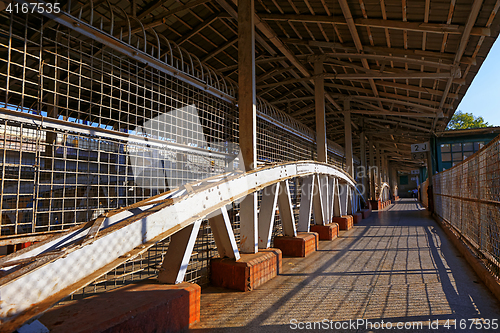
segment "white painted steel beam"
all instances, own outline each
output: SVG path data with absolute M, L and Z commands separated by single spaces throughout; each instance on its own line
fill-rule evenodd
M 335 179 L 334 189 L 333 204 L 333 215 L 334 217 L 338 217 L 342 216 L 341 205 L 340 189 L 338 179 Z
M 348 195 L 347 186 L 345 185 L 339 184 L 340 200 L 340 212 L 341 216 L 347 215 L 348 213 Z
M 314 223 L 317 225 L 324 225 L 324 220 L 323 211 L 324 213 L 323 204 L 323 197 L 321 189 L 321 179 L 319 175 L 316 175 L 315 178 L 313 192 L 313 209 Z
M 328 189 L 329 194 L 328 211 L 328 223 L 330 223 L 333 221 L 334 209 L 335 194 L 335 190 L 334 188 L 336 183 L 334 178 L 330 176 L 329 180 Z
M 220 210 L 213 213 L 208 216 L 208 220 L 212 231 L 219 255 L 222 258 L 226 257 L 230 258 L 234 258 L 235 260 L 239 260 L 240 256 L 239 252 L 232 227 L 231 222 L 228 215 L 226 206 L 222 206 Z
M 202 220 L 198 219 L 192 224 L 172 235 L 167 251 L 164 257 L 158 277 L 160 283 L 177 284 L 183 282 L 184 278 L 191 256 L 198 234 L 198 233 Z
M 278 196 L 278 184 L 274 184 L 267 187 L 262 191 L 262 197 L 260 211 L 258 217 L 258 236 L 259 234 L 258 248 L 262 249 L 266 249 L 270 247 L 271 240 L 277 204 Z
M 32 317 L 41 313 L 60 300 L 90 283 L 126 261 L 146 251 L 156 243 L 195 223 L 209 214 L 233 202 L 274 184 L 297 177 L 311 177 L 321 175 L 327 175 L 341 181 L 351 187 L 355 186 L 354 180 L 342 170 L 330 165 L 310 161 L 290 162 L 266 167 L 246 173 L 229 173 L 189 184 L 183 188 L 176 189 L 156 196 L 124 208 L 117 209 L 100 216 L 104 219 L 101 228 L 91 241 L 87 237 L 92 223 L 81 225 L 0 259 L 0 318 L 3 322 L 2 330 L 14 330 Z
M 320 183 L 321 197 L 322 203 L 323 221 L 323 225 L 324 224 L 328 223 L 328 208 L 329 204 L 328 177 L 327 175 L 319 175 Z
M 313 199 L 313 190 L 314 186 L 315 178 L 314 176 L 304 177 L 301 188 L 301 198 L 300 203 L 299 214 L 298 231 L 303 232 L 310 232 L 310 224 L 312 211 Z
M 295 237 L 297 234 L 296 230 L 295 221 L 289 188 L 287 179 L 279 183 L 279 190 L 278 197 L 279 213 L 282 224 L 283 232 L 284 236 L 290 236 Z

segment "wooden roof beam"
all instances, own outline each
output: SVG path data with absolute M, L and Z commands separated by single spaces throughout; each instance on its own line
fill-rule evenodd
M 322 77 L 326 79 L 350 80 L 371 79 L 445 79 L 454 78 L 454 72 L 428 73 L 423 73 L 419 72 L 415 73 L 382 73 L 379 72 L 375 73 L 351 74 L 339 74 L 327 73 L 319 75 L 318 77 Z M 273 83 L 260 85 L 257 86 L 258 89 L 263 89 L 276 86 L 297 83 L 305 81 L 309 81 L 311 78 L 315 78 L 317 76 L 310 76 L 312 77 L 305 78 L 291 79 Z
M 383 115 L 390 116 L 388 115 L 397 116 L 403 116 L 413 118 L 417 118 L 421 117 L 426 118 L 434 118 L 435 114 L 424 113 L 408 112 L 398 112 L 382 111 L 360 110 L 351 109 L 350 111 L 351 113 L 369 115 L 377 115 L 375 116 Z
M 384 55 L 368 54 L 346 53 L 326 53 L 326 60 L 333 58 L 366 59 L 377 61 L 390 61 L 396 63 L 411 64 L 416 65 L 420 65 L 449 70 L 454 66 L 451 64 L 446 64 L 442 62 L 419 59 L 416 59 L 405 57 L 392 56 Z
M 363 46 L 353 19 L 347 0 L 338 0 L 349 30 L 351 35 L 353 39 L 358 53 L 363 53 Z M 373 92 L 374 96 L 378 97 L 378 91 L 376 86 L 372 78 L 368 78 L 371 88 Z M 370 70 L 370 66 L 369 65 L 367 59 L 363 58 L 361 60 L 364 68 Z M 380 102 L 380 106 L 382 106 Z
M 458 49 L 455 55 L 454 61 L 455 65 L 459 63 L 462 57 L 469 40 L 472 30 L 473 26 L 476 21 L 483 2 L 483 0 L 475 0 L 473 4 L 463 33 L 460 42 Z M 449 91 L 453 82 L 453 78 L 449 78 L 442 97 L 440 103 L 440 108 L 444 108 L 443 107 L 448 96 Z M 434 131 L 438 118 L 436 117 L 433 124 L 432 129 Z
M 271 102 L 272 105 L 280 104 L 283 103 L 301 101 L 305 101 L 314 99 L 314 96 L 305 96 L 301 97 L 291 98 L 282 99 L 277 101 Z
M 208 18 L 186 34 L 181 37 L 178 41 L 176 41 L 177 45 L 180 45 L 192 37 L 200 32 L 209 25 L 213 23 L 215 21 L 220 17 L 226 16 L 228 14 L 225 14 L 215 13 Z
M 397 55 L 421 57 L 453 61 L 455 57 L 454 53 L 437 52 L 418 49 L 390 48 L 384 47 L 364 46 L 363 48 L 366 55 L 367 52 L 388 55 Z M 300 39 L 283 39 L 283 41 L 289 44 L 306 45 L 313 47 L 317 47 L 331 49 L 331 48 L 343 50 L 349 52 L 354 52 L 358 51 L 354 47 L 340 43 L 323 41 Z M 475 65 L 477 61 L 473 58 L 469 57 L 462 57 L 459 63 Z
M 404 98 L 403 96 L 397 99 L 394 97 L 387 98 L 383 97 L 379 97 L 367 96 L 357 95 L 359 96 L 354 96 L 354 101 L 359 99 L 364 100 L 379 101 L 392 104 L 402 105 L 418 109 L 426 110 L 435 114 L 439 109 L 438 108 L 437 102 L 433 101 L 415 99 L 411 99 L 408 97 Z M 435 107 L 426 106 L 418 103 L 425 103 L 429 105 L 434 105 Z
M 387 81 L 377 81 L 374 83 L 378 86 L 417 92 L 437 96 L 442 96 L 443 92 L 439 90 L 434 90 L 434 89 L 408 85 L 400 83 L 396 83 Z M 360 93 L 366 94 L 370 94 L 371 90 L 362 88 L 332 83 L 325 83 L 325 87 L 335 88 L 341 90 L 347 90 L 354 91 Z M 408 97 L 403 95 L 381 92 L 378 94 L 383 97 L 396 98 L 417 101 L 414 97 Z M 440 102 L 433 101 L 429 101 L 424 99 L 422 100 L 425 104 L 425 101 L 432 102 L 433 105 Z M 452 94 L 454 98 L 458 98 L 458 94 Z M 369 83 L 365 81 L 360 80 L 356 82 Z
M 390 29 L 410 31 L 442 34 L 446 33 L 451 34 L 462 34 L 466 30 L 464 26 L 452 24 L 429 23 L 423 22 L 405 22 L 397 20 L 370 19 L 360 18 L 353 19 L 353 25 L 360 27 L 365 27 L 386 28 Z M 336 24 L 346 25 L 350 24 L 347 19 L 337 16 L 315 15 L 291 14 L 282 14 L 258 13 L 259 17 L 263 20 L 270 21 L 279 21 L 294 22 L 313 23 Z M 489 28 L 485 27 L 473 27 L 471 30 L 471 35 L 478 36 L 490 36 L 491 32 Z

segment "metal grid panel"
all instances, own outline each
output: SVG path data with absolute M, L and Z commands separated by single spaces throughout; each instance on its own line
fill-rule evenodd
M 166 74 L 123 56 L 90 39 L 84 39 L 69 29 L 52 25 L 35 15 L 9 16 L 2 12 L 0 19 L 10 23 L 0 26 L 0 47 L 7 56 L 0 58 L 0 66 L 7 70 L 0 72 L 0 104 L 7 116 L 0 119 L 1 221 L 0 236 L 36 234 L 58 231 L 96 218 L 105 211 L 129 205 L 167 190 L 224 172 L 238 151 L 238 113 L 231 104 Z M 275 162 L 315 159 L 314 131 L 263 101 L 258 102 L 258 161 Z M 167 238 L 145 253 L 128 261 L 73 295 L 74 298 L 84 297 L 142 279 L 154 277 L 170 242 Z M 211 230 L 206 220 L 202 224 L 185 280 L 202 284 L 208 283 L 209 259 L 217 255 Z M 295 215 L 298 222 L 298 203 L 300 199 L 300 181 L 289 181 Z M 239 208 L 236 203 L 229 213 L 236 238 L 239 243 Z M 338 155 L 338 146 L 332 146 L 328 155 L 330 163 L 341 166 L 345 164 Z M 281 221 L 277 215 L 273 235 L 281 234 Z M 58 119 L 62 125 L 42 123 L 47 118 Z
M 500 137 L 498 137 L 485 147 L 466 160 L 450 169 L 437 174 L 433 178 L 435 198 L 435 210 L 438 215 L 453 226 L 456 232 L 465 238 L 472 249 L 486 262 L 493 273 L 500 277 Z

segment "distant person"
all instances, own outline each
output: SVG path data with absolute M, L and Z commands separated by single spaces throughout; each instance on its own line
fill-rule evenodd
M 418 189 L 413 189 L 412 192 L 412 196 L 413 198 L 417 198 L 418 194 Z

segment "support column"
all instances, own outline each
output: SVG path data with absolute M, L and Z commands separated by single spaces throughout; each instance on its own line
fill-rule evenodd
M 433 176 L 432 155 L 431 148 L 427 154 L 427 160 L 428 180 L 428 194 L 427 192 L 428 198 L 428 208 L 431 213 L 434 213 L 434 207 L 433 186 Z
M 369 169 L 370 177 L 370 200 L 374 200 L 375 198 L 375 172 L 374 167 L 375 169 L 374 149 L 373 144 L 372 137 L 367 138 L 369 139 L 369 159 L 370 171 Z
M 385 152 L 384 157 L 384 174 L 385 182 L 389 182 L 389 170 L 388 172 L 389 165 L 388 156 L 387 152 Z
M 255 76 L 255 42 L 254 19 L 254 0 L 240 0 L 238 3 L 238 44 L 239 98 L 238 102 L 239 114 L 239 137 L 240 149 L 243 160 L 245 171 L 250 171 L 256 167 L 257 152 L 256 135 L 256 99 Z M 257 218 L 257 196 L 255 192 L 246 196 L 240 204 L 241 235 L 240 250 L 246 253 L 257 253 L 258 249 Z
M 366 145 L 365 136 L 364 132 L 361 132 L 360 139 L 360 150 L 361 168 L 362 174 L 363 196 L 366 202 L 367 198 L 368 200 L 368 191 L 367 170 L 366 149 Z
M 381 154 L 380 145 L 377 141 L 376 146 L 377 164 L 377 172 L 376 176 L 377 180 L 377 183 L 379 187 L 379 191 L 382 184 L 382 167 Z
M 346 171 L 354 178 L 353 156 L 352 141 L 351 121 L 350 106 L 350 101 L 345 99 L 344 104 L 344 117 L 345 139 L 345 144 L 344 151 L 345 149 L 346 167 Z
M 395 166 L 393 164 L 389 171 L 392 193 L 392 194 L 395 200 L 398 196 L 397 189 L 397 171 Z
M 315 103 L 316 125 L 316 130 L 317 154 L 317 158 L 319 162 L 327 162 L 327 150 L 326 129 L 325 106 L 324 79 L 321 76 L 314 79 L 315 87 Z M 314 64 L 314 74 L 317 76 L 323 73 L 323 61 L 316 61 Z

